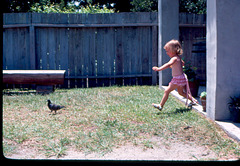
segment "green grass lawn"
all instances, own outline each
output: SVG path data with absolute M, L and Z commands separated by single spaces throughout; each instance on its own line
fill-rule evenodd
M 158 110 L 154 109 L 151 104 L 159 102 L 164 92 L 155 86 L 127 86 L 125 87 L 114 87 L 92 88 L 81 89 L 57 90 L 53 93 L 48 95 L 24 94 L 18 95 L 3 95 L 3 150 L 5 156 L 13 154 L 17 146 L 24 146 L 33 148 L 47 157 L 54 156 L 59 157 L 65 154 L 66 150 L 71 147 L 75 148 L 86 153 L 96 152 L 103 155 L 112 151 L 112 149 L 130 142 L 137 146 L 142 146 L 145 148 L 152 148 L 153 142 L 149 141 L 152 136 L 158 136 L 168 141 L 182 141 L 186 143 L 195 143 L 202 146 L 207 146 L 218 154 L 220 158 L 231 156 L 240 157 L 240 144 L 228 138 L 224 132 L 213 123 L 195 111 L 186 109 L 184 105 L 170 95 L 163 111 L 158 115 Z M 47 106 L 47 99 L 51 99 L 53 103 L 67 106 L 55 115 L 49 114 L 49 110 Z M 191 126 L 190 130 L 185 128 Z

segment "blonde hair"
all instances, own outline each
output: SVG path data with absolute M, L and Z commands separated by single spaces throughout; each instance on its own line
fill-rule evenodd
M 171 40 L 165 44 L 164 49 L 168 48 L 174 53 L 176 53 L 176 55 L 182 55 L 183 53 L 183 52 L 180 42 L 177 40 L 173 40 L 175 39 Z

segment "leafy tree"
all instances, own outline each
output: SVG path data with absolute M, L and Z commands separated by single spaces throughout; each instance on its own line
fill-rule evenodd
M 206 13 L 206 0 L 179 0 L 179 12 L 183 12 L 192 13 L 202 14 Z M 132 7 L 131 11 L 136 12 L 148 12 L 157 11 L 158 9 L 158 0 L 132 0 L 131 3 Z
M 106 8 L 109 9 L 116 9 L 113 11 L 118 12 L 148 12 L 157 11 L 158 9 L 158 0 L 3 0 L 2 5 L 2 11 L 5 13 L 27 12 L 32 11 L 33 11 L 34 6 L 35 8 L 39 7 L 34 11 L 39 10 L 40 5 L 41 6 L 45 6 L 47 11 L 48 10 L 52 10 L 55 12 L 59 11 L 65 12 L 62 10 L 70 10 L 70 7 L 72 11 L 73 10 L 77 7 L 76 6 L 68 4 L 76 4 L 73 2 L 78 2 L 79 6 L 87 8 L 87 6 L 92 9 L 96 6 L 101 9 L 106 10 Z M 206 0 L 179 0 L 179 12 L 195 13 L 199 14 L 206 13 Z M 43 10 L 43 7 L 40 9 Z
M 179 0 L 180 5 L 179 6 L 179 12 L 195 13 L 200 14 L 205 14 L 206 12 L 206 0 Z
M 130 10 L 132 7 L 133 6 L 129 3 L 133 0 L 82 0 L 82 2 L 80 3 L 84 4 L 82 5 L 90 3 L 93 4 L 99 4 L 101 6 L 105 5 L 108 9 L 113 9 L 114 7 L 115 11 L 120 12 L 130 12 Z
M 3 10 L 2 9 L 3 13 L 12 13 L 25 12 L 29 12 L 32 7 L 41 6 L 51 6 L 48 4 L 55 4 L 55 6 L 59 6 L 56 4 L 60 4 L 60 6 L 63 10 L 63 7 L 67 7 L 69 3 L 79 2 L 80 7 L 81 6 L 84 6 L 85 8 L 88 6 L 97 6 L 102 9 L 105 8 L 111 9 L 115 9 L 115 12 L 130 12 L 131 7 L 132 7 L 130 3 L 132 1 L 130 0 L 3 0 L 2 6 Z
M 2 9 L 3 13 L 13 13 L 24 12 L 28 12 L 32 6 L 36 3 L 39 3 L 41 5 L 46 5 L 48 3 L 60 3 L 65 6 L 69 2 L 73 0 L 3 0 L 2 5 Z
M 73 3 L 75 2 L 70 2 L 65 6 L 61 3 L 56 3 L 58 4 L 52 3 L 48 3 L 44 5 L 40 5 L 39 3 L 35 3 L 30 9 L 30 12 L 45 13 L 92 13 L 90 14 L 97 13 L 114 13 L 114 11 L 113 9 L 109 9 L 105 7 L 102 8 L 98 5 L 92 5 L 90 4 L 86 6 L 81 6 L 78 4 Z
M 131 10 L 133 12 L 149 12 L 158 11 L 158 0 L 132 0 L 131 5 L 133 6 Z

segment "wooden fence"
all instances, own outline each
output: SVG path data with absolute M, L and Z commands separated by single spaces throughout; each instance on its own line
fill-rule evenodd
M 13 13 L 9 14 L 3 14 L 3 69 L 15 70 L 34 69 L 43 69 L 66 70 L 67 72 L 64 88 L 84 87 L 107 86 L 116 85 L 148 85 L 157 83 L 157 74 L 151 70 L 152 66 L 157 65 L 158 41 L 158 24 L 157 13 L 124 13 L 102 14 L 51 14 L 29 13 Z M 197 15 L 194 17 L 201 18 L 195 23 L 190 23 L 185 20 L 190 18 L 189 15 L 183 14 L 179 20 L 183 22 L 180 26 L 180 34 L 183 28 L 205 28 L 202 17 Z M 180 35 L 180 40 L 184 41 L 184 50 L 188 49 L 187 44 L 191 37 L 186 39 Z

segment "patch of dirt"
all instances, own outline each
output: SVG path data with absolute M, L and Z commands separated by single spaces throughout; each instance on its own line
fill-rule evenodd
M 91 159 L 96 160 L 94 159 L 101 160 L 216 160 L 218 159 L 216 154 L 212 151 L 206 147 L 203 147 L 195 145 L 185 144 L 182 142 L 165 143 L 163 140 L 157 137 L 153 137 L 150 141 L 154 143 L 153 144 L 152 148 L 147 148 L 140 146 L 134 146 L 130 144 L 126 145 L 116 148 L 110 153 L 105 154 L 104 156 L 100 156 L 99 154 L 93 153 L 86 155 L 85 155 L 81 152 L 79 152 L 71 150 L 67 151 L 67 155 L 66 155 L 61 158 L 66 159 Z
M 143 148 L 134 146 L 123 146 L 119 148 L 114 149 L 113 152 L 107 154 L 103 156 L 94 153 L 86 155 L 80 152 L 72 151 L 69 150 L 67 153 L 68 155 L 64 156 L 63 159 L 91 159 L 96 160 L 94 159 L 101 160 L 202 160 L 217 159 L 216 155 L 211 151 L 205 148 L 198 147 L 194 147 L 187 145 L 183 145 L 175 144 L 176 147 L 171 147 L 165 148 L 167 147 L 156 148 L 143 150 Z
M 15 150 L 16 153 L 4 157 L 16 159 L 74 159 L 85 160 L 83 159 L 90 160 L 218 160 L 217 155 L 212 151 L 206 147 L 198 146 L 195 144 L 186 144 L 182 142 L 175 142 L 177 141 L 169 142 L 164 142 L 164 140 L 156 136 L 151 138 L 150 141 L 152 144 L 151 148 L 147 148 L 141 145 L 135 146 L 129 143 L 126 145 L 118 147 L 113 149 L 113 151 L 102 156 L 96 153 L 87 154 L 87 155 L 72 148 L 65 151 L 66 155 L 59 157 L 60 158 L 52 157 L 48 158 L 42 154 L 38 153 L 38 151 L 32 148 L 21 147 Z
M 44 154 L 40 154 L 36 149 L 28 147 L 22 146 L 20 147 L 15 149 L 14 152 L 15 150 L 14 154 L 9 155 L 5 155 L 5 154 L 3 155 L 7 158 L 14 159 L 47 159 L 47 158 Z

